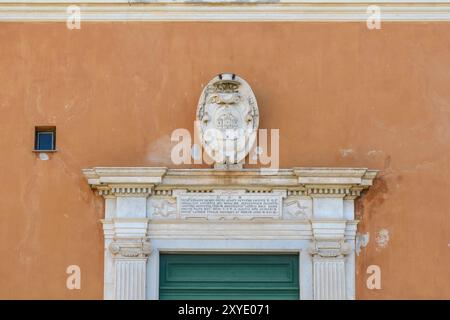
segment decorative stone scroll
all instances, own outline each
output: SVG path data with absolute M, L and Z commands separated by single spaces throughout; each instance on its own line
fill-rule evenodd
M 109 245 L 109 249 L 116 258 L 120 257 L 125 258 L 136 258 L 140 257 L 145 258 L 149 256 L 151 252 L 151 247 L 150 242 L 146 240 L 136 239 L 122 239 L 114 241 Z

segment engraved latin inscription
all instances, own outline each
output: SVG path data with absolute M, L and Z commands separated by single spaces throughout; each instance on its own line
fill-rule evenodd
M 215 195 L 213 194 L 203 195 L 184 194 L 177 197 L 180 216 L 214 216 L 223 217 L 231 216 L 244 217 L 248 216 L 253 217 L 271 217 L 280 216 L 281 210 L 281 195 L 270 195 L 266 194 L 262 195 Z

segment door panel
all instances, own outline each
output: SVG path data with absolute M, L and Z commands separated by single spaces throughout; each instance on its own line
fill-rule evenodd
M 162 254 L 160 258 L 160 299 L 299 299 L 298 255 L 290 254 L 275 254 L 271 255 L 249 254 Z

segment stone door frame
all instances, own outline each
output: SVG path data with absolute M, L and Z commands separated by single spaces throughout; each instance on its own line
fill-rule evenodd
M 105 217 L 102 221 L 104 233 L 104 299 L 158 299 L 159 279 L 159 252 L 218 252 L 223 253 L 272 252 L 299 252 L 300 299 L 355 299 L 355 246 L 357 223 L 354 210 L 354 200 L 371 185 L 378 171 L 362 168 L 304 168 L 282 169 L 272 172 L 256 169 L 230 170 L 200 169 L 170 169 L 157 167 L 115 168 L 98 167 L 82 170 L 89 184 L 97 193 L 105 198 Z M 282 195 L 281 216 L 266 218 L 239 217 L 215 219 L 207 217 L 191 219 L 180 215 L 177 203 L 177 195 L 191 193 L 200 197 L 204 194 L 271 194 Z

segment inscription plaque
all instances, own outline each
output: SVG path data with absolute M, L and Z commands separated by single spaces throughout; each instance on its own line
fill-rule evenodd
M 229 217 L 244 218 L 267 217 L 275 218 L 281 216 L 282 206 L 282 196 L 277 194 L 190 194 L 181 194 L 177 196 L 178 211 L 181 218 L 194 217 L 210 217 L 225 218 Z

